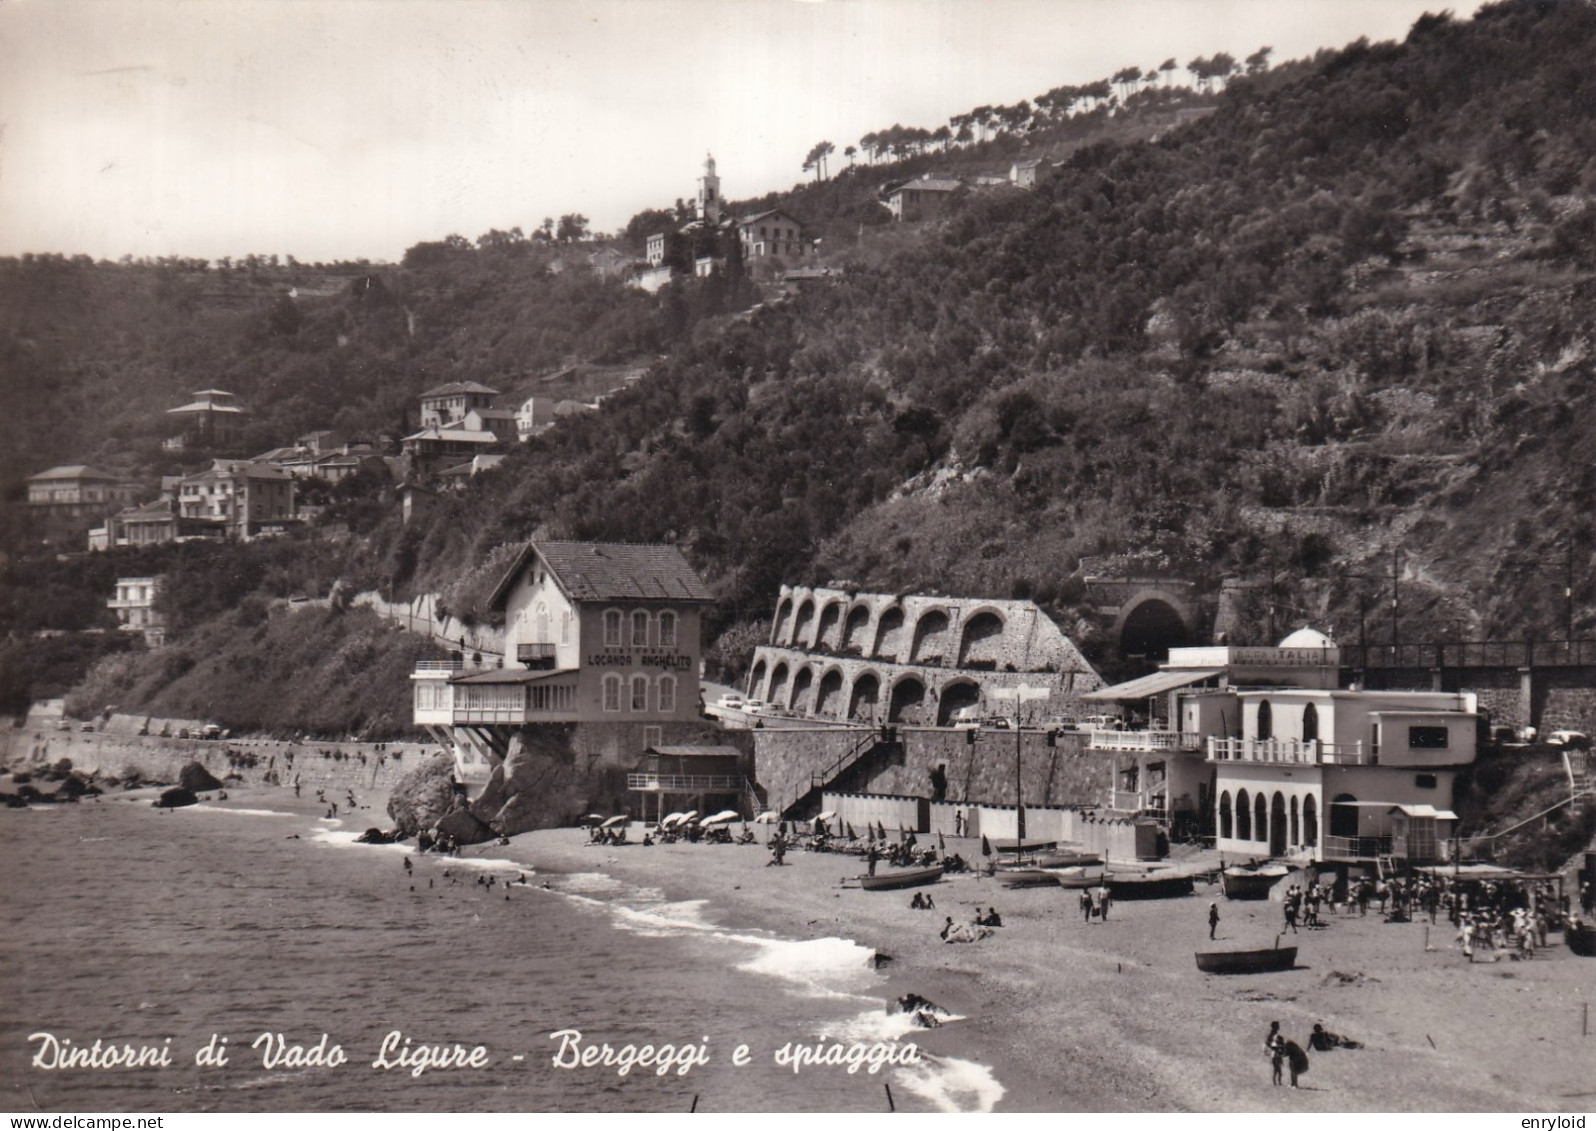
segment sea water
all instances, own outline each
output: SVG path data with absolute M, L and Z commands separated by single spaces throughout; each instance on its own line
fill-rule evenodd
M 13 1111 L 809 1111 L 978 1110 L 992 1107 L 1003 1090 L 984 1065 L 921 1053 L 903 1015 L 888 1014 L 869 950 L 843 939 L 789 940 L 717 924 L 704 903 L 678 903 L 602 874 L 543 875 L 488 858 L 414 857 L 405 846 L 363 846 L 339 823 L 261 808 L 160 810 L 121 798 L 0 813 L 0 891 L 10 922 L 0 940 L 0 1102 Z

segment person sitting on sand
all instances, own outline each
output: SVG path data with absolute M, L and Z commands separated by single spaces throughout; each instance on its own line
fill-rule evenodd
M 1316 1051 L 1328 1051 L 1334 1048 L 1359 1049 L 1363 1047 L 1362 1043 L 1325 1030 L 1322 1023 L 1316 1023 L 1308 1041 L 1310 1048 Z
M 928 894 L 924 896 L 923 908 L 929 910 L 935 909 L 935 905 L 931 896 Z
M 956 926 L 951 916 L 945 918 L 945 925 L 939 933 L 940 937 L 946 942 L 949 938 L 950 934 L 954 932 Z
M 988 927 L 999 927 L 1003 926 L 1001 918 L 994 907 L 988 909 L 987 915 L 983 918 L 978 915 L 976 919 L 976 925 Z
M 910 909 L 924 909 L 924 900 L 923 893 L 918 892 L 911 898 Z

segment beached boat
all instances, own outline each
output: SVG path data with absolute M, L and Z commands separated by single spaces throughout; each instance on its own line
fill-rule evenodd
M 1272 972 L 1292 969 L 1295 965 L 1297 950 L 1296 946 L 1282 947 L 1277 946 L 1263 949 L 1196 952 L 1195 958 L 1198 969 L 1202 972 L 1216 974 L 1238 974 Z
M 1095 866 L 1104 864 L 1101 855 L 1082 851 L 1062 851 L 1053 853 L 1044 853 L 1037 856 L 1035 865 L 1040 868 L 1063 868 Z
M 939 864 L 931 867 L 867 875 L 858 877 L 860 885 L 866 890 L 894 890 L 925 885 L 938 882 L 943 874 L 943 866 Z
M 1041 868 L 999 868 L 995 874 L 1005 888 L 1018 888 L 1044 886 L 1056 886 L 1058 882 L 1058 874 Z
M 1258 900 L 1267 899 L 1274 885 L 1289 874 L 1290 869 L 1282 864 L 1257 867 L 1233 866 L 1225 868 L 1221 874 L 1223 890 L 1226 897 L 1233 900 Z
M 1164 899 L 1190 895 L 1194 892 L 1193 876 L 1187 875 L 1125 873 L 1121 874 L 1109 873 L 1105 881 L 1111 897 L 1115 900 Z
M 1057 884 L 1062 888 L 1077 889 L 1098 886 L 1104 881 L 1106 873 L 1100 865 L 1094 866 L 1078 866 L 1058 870 L 1052 873 Z

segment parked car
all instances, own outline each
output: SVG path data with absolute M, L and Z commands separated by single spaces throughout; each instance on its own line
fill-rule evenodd
M 1554 730 L 1548 734 L 1545 740 L 1547 745 L 1563 747 L 1578 750 L 1589 750 L 1593 744 L 1591 738 L 1582 732 L 1571 730 Z
M 92 733 L 95 729 L 94 723 L 90 722 L 83 722 L 78 729 L 82 732 L 87 732 Z
M 954 712 L 949 721 L 949 725 L 956 729 L 978 729 L 982 723 L 978 706 L 967 706 Z
M 746 704 L 743 696 L 736 694 L 729 694 L 721 697 L 716 704 L 718 708 L 730 710 L 742 710 Z
M 1086 731 L 1103 730 L 1124 730 L 1124 722 L 1119 716 L 1103 715 L 1086 716 L 1076 723 L 1077 729 Z
M 746 699 L 743 704 L 741 709 L 748 713 L 758 713 L 766 709 L 767 705 L 764 701 L 757 699 Z
M 1007 716 L 990 716 L 985 719 L 981 725 L 992 729 L 1003 730 L 1013 729 L 1013 723 Z

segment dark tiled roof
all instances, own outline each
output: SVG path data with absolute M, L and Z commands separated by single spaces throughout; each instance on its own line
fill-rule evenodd
M 711 601 L 713 596 L 676 546 L 660 544 L 634 544 L 542 542 L 534 546 L 564 588 L 577 600 L 648 599 Z
M 111 481 L 120 481 L 119 477 L 103 472 L 86 465 L 62 465 L 28 477 L 28 481 L 35 482 L 54 480 L 95 479 Z
M 448 383 L 426 391 L 421 394 L 421 398 L 427 398 L 457 394 L 475 394 L 498 395 L 499 391 L 473 381 Z
M 713 600 L 711 592 L 675 546 L 659 544 L 589 543 L 584 542 L 540 542 L 526 546 L 502 579 L 493 596 L 492 605 L 500 606 L 534 554 L 540 554 L 561 587 L 576 601 L 637 600 L 707 603 Z

